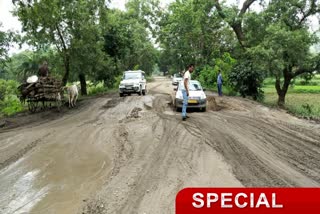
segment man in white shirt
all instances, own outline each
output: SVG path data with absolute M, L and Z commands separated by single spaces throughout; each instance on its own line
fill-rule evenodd
M 194 70 L 194 64 L 191 64 L 187 67 L 187 71 L 184 73 L 183 78 L 182 91 L 183 99 L 182 116 L 182 120 L 185 121 L 188 117 L 186 112 L 188 103 L 189 91 L 189 86 L 191 78 L 191 74 Z

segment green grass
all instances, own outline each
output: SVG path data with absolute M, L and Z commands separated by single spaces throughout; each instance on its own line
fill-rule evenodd
M 308 83 L 305 83 L 305 80 L 302 78 L 296 78 L 294 81 L 294 85 L 296 86 L 300 85 L 313 86 L 320 86 L 320 74 L 315 75 Z M 264 82 L 265 85 L 274 85 L 275 83 L 275 78 L 269 77 L 265 79 Z
M 285 106 L 287 110 L 295 115 L 305 117 L 311 118 L 320 119 L 320 94 L 310 93 L 288 93 L 286 97 L 286 102 Z M 276 93 L 267 93 L 263 102 L 263 103 L 268 105 L 271 106 L 276 106 L 277 101 L 278 97 Z
M 316 76 L 309 84 L 311 85 L 303 85 L 299 84 L 299 80 L 296 80 L 295 85 L 289 87 L 288 92 L 286 96 L 286 102 L 285 106 L 288 111 L 295 115 L 309 118 L 320 119 L 320 75 L 316 75 Z M 263 103 L 270 106 L 276 106 L 278 97 L 274 84 L 275 80 L 271 78 L 267 78 L 264 83 L 263 89 L 265 98 Z
M 291 86 L 289 87 L 288 91 L 289 95 L 291 93 L 320 93 L 320 85 L 316 86 L 310 85 L 298 85 L 291 87 Z M 266 94 L 271 93 L 276 93 L 276 90 L 274 85 L 265 85 L 263 88 L 263 90 Z
M 320 93 L 320 85 L 315 85 L 317 86 L 311 85 L 304 85 L 306 86 L 296 85 L 298 86 L 294 86 L 292 90 L 295 93 Z

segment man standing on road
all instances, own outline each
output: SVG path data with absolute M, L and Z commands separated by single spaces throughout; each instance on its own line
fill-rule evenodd
M 218 92 L 219 96 L 222 96 L 222 87 L 223 81 L 220 69 L 218 75 L 217 80 Z
M 193 72 L 194 68 L 194 64 L 190 64 L 187 68 L 187 71 L 184 73 L 183 78 L 182 91 L 183 99 L 182 116 L 182 120 L 185 121 L 188 117 L 186 112 L 188 103 L 189 91 L 189 86 L 191 78 L 191 73 Z

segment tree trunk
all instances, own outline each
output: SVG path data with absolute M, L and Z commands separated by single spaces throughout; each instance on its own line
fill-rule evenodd
M 64 58 L 65 73 L 62 80 L 62 83 L 64 87 L 67 83 L 69 77 L 70 69 L 70 57 L 69 55 L 67 46 L 63 37 L 62 31 L 61 33 L 58 23 L 57 25 L 56 23 L 56 29 L 58 33 L 58 37 L 59 36 L 63 51 L 60 51 L 62 54 L 63 52 Z M 58 49 L 59 50 L 59 45 L 57 45 Z
M 64 87 L 67 83 L 69 77 L 70 69 L 70 61 L 68 53 L 67 55 L 66 53 L 64 63 L 65 69 L 65 73 L 63 77 L 62 82 L 62 83 Z
M 283 72 L 285 73 L 284 78 L 284 82 L 282 88 L 281 87 L 280 82 L 280 78 L 277 78 L 276 80 L 275 87 L 277 91 L 278 97 L 278 103 L 277 103 L 279 107 L 284 107 L 285 103 L 285 99 L 290 83 L 292 78 L 291 77 L 287 72 Z
M 285 103 L 285 98 L 286 94 L 281 91 L 282 92 L 278 93 L 278 102 L 277 103 L 279 107 L 284 107 Z
M 240 22 L 236 23 L 231 25 L 231 26 L 233 29 L 236 35 L 238 40 L 241 47 L 244 48 L 246 47 L 245 42 L 245 37 L 244 33 L 242 29 L 242 23 Z
M 84 74 L 79 74 L 79 78 L 81 87 L 81 95 L 87 95 L 87 90 L 86 79 Z

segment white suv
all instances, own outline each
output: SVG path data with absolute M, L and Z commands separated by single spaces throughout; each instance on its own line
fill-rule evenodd
M 183 78 L 181 74 L 177 73 L 178 74 L 174 74 L 172 78 L 172 85 L 178 85 L 179 83 Z
M 140 70 L 136 70 L 138 71 L 125 71 L 123 75 L 122 81 L 120 82 L 119 89 L 119 93 L 121 98 L 124 94 L 131 95 L 132 93 L 136 93 L 140 95 L 145 95 L 147 91 L 147 85 L 145 76 L 145 72 Z

